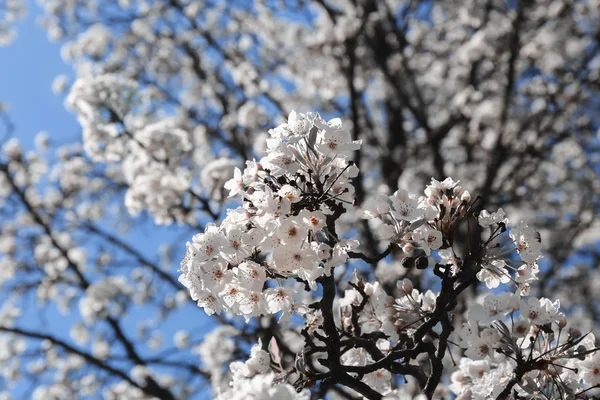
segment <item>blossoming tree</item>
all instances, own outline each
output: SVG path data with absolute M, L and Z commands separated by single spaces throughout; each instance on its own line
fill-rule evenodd
M 598 7 L 593 1 L 459 2 L 345 1 L 201 2 L 181 0 L 103 2 L 44 0 L 41 22 L 53 40 L 63 41 L 62 56 L 75 67 L 75 83 L 62 75 L 52 84 L 82 125 L 82 141 L 57 147 L 55 138 L 41 133 L 34 149 L 25 149 L 13 135 L 19 131 L 2 111 L 4 127 L 0 171 L 1 224 L 0 229 L 0 368 L 2 394 L 39 398 L 177 399 L 198 398 L 459 398 L 463 399 L 584 398 L 594 395 L 600 382 L 600 357 L 592 331 L 598 323 L 597 289 L 599 161 L 597 80 L 600 69 Z M 21 1 L 0 1 L 0 43 L 15 38 L 10 24 L 24 13 Z

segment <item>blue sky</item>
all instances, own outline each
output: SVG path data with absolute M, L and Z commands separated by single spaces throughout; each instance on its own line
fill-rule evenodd
M 31 148 L 33 144 L 33 139 L 38 132 L 44 130 L 48 132 L 52 141 L 56 144 L 64 143 L 77 138 L 80 132 L 79 126 L 74 116 L 65 109 L 63 103 L 65 97 L 55 95 L 50 88 L 55 77 L 60 74 L 65 74 L 72 78 L 72 68 L 63 62 L 60 56 L 60 43 L 50 42 L 44 29 L 36 25 L 36 19 L 41 15 L 42 11 L 35 3 L 29 2 L 29 13 L 25 20 L 16 25 L 18 32 L 16 40 L 8 46 L 0 47 L 0 101 L 8 104 L 10 116 L 16 128 L 15 133 L 26 149 Z

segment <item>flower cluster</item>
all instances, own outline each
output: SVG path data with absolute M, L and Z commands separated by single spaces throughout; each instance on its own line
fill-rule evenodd
M 382 240 L 386 240 L 399 247 L 410 256 L 406 261 L 411 261 L 416 258 L 423 260 L 422 267 L 427 266 L 422 255 L 428 256 L 437 249 L 441 264 L 449 266 L 453 276 L 457 274 L 465 260 L 461 260 L 453 249 L 457 228 L 465 219 L 473 204 L 470 194 L 449 177 L 441 182 L 433 178 L 421 197 L 401 189 L 390 196 L 379 195 L 374 198 L 364 207 L 363 218 L 379 220 L 378 234 Z M 515 282 L 523 293 L 528 293 L 530 283 L 536 279 L 539 271 L 537 261 L 541 256 L 541 241 L 538 232 L 521 222 L 511 229 L 510 234 L 513 244 L 502 246 L 499 242 L 502 233 L 506 231 L 509 222 L 501 208 L 495 214 L 483 209 L 477 219 L 482 228 L 489 229 L 490 233 L 481 247 L 481 267 L 476 277 L 490 288 L 496 288 L 501 283 Z M 514 268 L 510 262 L 511 254 L 516 252 L 520 255 L 521 261 Z
M 289 317 L 293 311 L 302 308 L 302 304 L 294 301 L 296 289 L 280 282 L 288 277 L 314 290 L 320 277 L 331 273 L 331 269 L 346 262 L 349 251 L 357 247 L 357 241 L 338 240 L 335 231 L 335 219 L 354 203 L 354 189 L 349 180 L 358 175 L 358 169 L 349 158 L 350 153 L 360 147 L 360 141 L 353 141 L 349 132 L 343 130 L 339 118 L 326 122 L 318 115 L 291 113 L 287 122 L 269 132 L 267 155 L 259 161 L 247 161 L 245 171 L 235 170 L 234 177 L 225 184 L 230 196 L 241 196 L 243 205 L 229 212 L 220 226 L 208 225 L 203 233 L 197 234 L 187 246 L 187 253 L 181 264 L 180 281 L 189 289 L 193 299 L 210 314 L 225 311 L 247 317 L 282 312 L 282 316 Z
M 17 31 L 11 26 L 17 21 L 24 18 L 27 13 L 26 7 L 27 7 L 26 3 L 18 1 L 3 1 L 0 5 L 0 47 L 10 44 L 17 36 Z
M 286 380 L 295 373 L 294 387 L 300 392 L 320 379 L 338 380 L 367 398 L 402 398 L 407 392 L 394 389 L 394 373 L 413 377 L 430 398 L 433 394 L 430 382 L 439 381 L 452 333 L 464 354 L 448 388 L 462 399 L 508 398 L 516 393 L 523 398 L 535 398 L 537 393 L 570 395 L 600 382 L 600 368 L 592 335 L 584 335 L 568 325 L 558 303 L 529 296 L 530 284 L 538 278 L 541 243 L 540 234 L 521 221 L 511 228 L 502 208 L 493 213 L 476 209 L 477 199 L 450 177 L 442 181 L 432 179 L 421 197 L 401 189 L 390 195 L 374 195 L 361 209 L 363 218 L 370 220 L 386 250 L 371 258 L 358 251 L 359 241 L 337 236 L 336 220 L 354 208 L 354 189 L 350 181 L 359 171 L 349 157 L 361 144 L 353 140 L 337 118 L 326 123 L 319 115 L 291 113 L 287 122 L 268 132 L 267 155 L 258 161 L 247 161 L 245 171 L 235 170 L 233 179 L 224 184 L 230 195 L 242 197 L 242 205 L 230 211 L 219 226 L 211 224 L 192 238 L 180 267 L 180 280 L 189 290 L 192 297 L 208 314 L 226 312 L 242 316 L 248 321 L 251 317 L 279 313 L 286 322 L 294 311 L 306 321 L 299 333 L 304 339 L 304 349 L 296 354 L 295 367 L 286 372 L 278 355 L 275 360 L 259 343 L 252 348 L 248 362 L 236 361 L 230 365 L 235 393 L 254 398 L 258 387 L 263 395 L 292 396 Z M 377 281 L 367 283 L 356 269 L 342 297 L 336 296 L 334 270 L 352 258 L 375 264 L 387 257 L 398 259 L 397 268 L 425 270 L 433 263 L 433 274 L 441 279 L 440 291 L 420 290 L 407 278 L 397 280 L 392 288 Z M 465 323 L 453 315 L 460 293 L 479 280 L 491 290 L 507 284 L 512 290 L 490 295 L 468 309 Z M 321 300 L 308 304 L 301 296 L 301 285 L 316 298 L 319 283 L 323 289 Z M 422 353 L 430 357 L 429 379 L 418 360 Z M 455 334 L 453 324 L 462 323 L 462 328 Z M 578 368 L 574 360 L 585 360 Z
M 139 85 L 134 81 L 108 74 L 96 77 L 92 79 L 78 79 L 73 85 L 65 103 L 67 107 L 77 113 L 79 122 L 82 126 L 85 150 L 92 159 L 99 161 L 116 161 L 121 160 L 127 146 L 127 138 L 121 134 L 122 130 L 121 124 L 122 120 L 128 113 L 133 105 L 133 99 Z
M 564 314 L 559 311 L 559 301 L 552 302 L 548 299 L 531 297 L 525 299 L 511 293 L 502 293 L 498 295 L 487 295 L 481 303 L 474 303 L 468 313 L 467 322 L 463 323 L 459 333 L 460 340 L 459 345 L 465 352 L 458 369 L 451 376 L 452 382 L 450 389 L 461 399 L 507 398 L 511 390 L 515 390 L 521 398 L 530 398 L 537 393 L 551 394 L 557 398 L 573 398 L 585 392 L 581 387 L 600 384 L 600 363 L 593 333 L 585 335 L 568 323 Z

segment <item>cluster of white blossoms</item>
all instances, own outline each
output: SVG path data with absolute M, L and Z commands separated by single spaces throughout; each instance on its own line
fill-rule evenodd
M 68 96 L 65 101 L 66 106 L 77 113 L 79 122 L 83 129 L 82 133 L 85 150 L 94 161 L 117 161 L 122 159 L 126 151 L 128 139 L 122 132 L 121 122 L 129 112 L 133 104 L 133 98 L 138 89 L 138 85 L 135 81 L 110 75 L 102 75 L 91 79 L 78 79 L 73 85 Z
M 0 3 L 0 47 L 10 44 L 16 37 L 17 33 L 12 25 L 18 21 L 24 18 L 27 12 L 27 7 L 26 3 L 18 0 L 5 0 Z
M 283 398 L 296 398 L 287 378 L 294 373 L 301 374 L 293 386 L 300 392 L 315 380 L 329 378 L 344 379 L 369 398 L 406 398 L 405 391 L 394 390 L 394 374 L 399 374 L 397 359 L 416 359 L 419 353 L 433 354 L 424 338 L 429 335 L 444 352 L 432 359 L 431 376 L 439 376 L 448 343 L 463 349 L 464 355 L 448 389 L 463 399 L 510 398 L 514 392 L 523 398 L 534 398 L 540 393 L 571 393 L 600 383 L 600 367 L 592 335 L 584 335 L 567 324 L 558 302 L 527 296 L 539 270 L 537 262 L 541 257 L 540 234 L 521 221 L 507 233 L 509 222 L 501 208 L 496 213 L 472 211 L 477 200 L 450 178 L 440 182 L 433 178 L 421 197 L 400 189 L 390 196 L 376 195 L 361 208 L 363 218 L 373 220 L 382 244 L 388 248 L 378 256 L 368 257 L 357 251 L 360 242 L 336 235 L 336 219 L 355 208 L 354 189 L 350 181 L 359 171 L 349 157 L 360 146 L 342 126 L 339 118 L 326 122 L 317 114 L 291 113 L 287 122 L 268 132 L 267 155 L 259 161 L 247 161 L 245 171 L 235 170 L 234 177 L 225 184 L 230 196 L 241 196 L 243 205 L 229 211 L 221 225 L 210 224 L 188 244 L 179 279 L 189 290 L 192 298 L 209 314 L 223 312 L 242 316 L 248 321 L 251 317 L 279 313 L 287 323 L 294 312 L 303 318 L 304 351 L 297 355 L 296 367 L 287 373 L 259 343 L 252 348 L 248 362 L 234 361 L 230 366 L 233 390 L 223 395 L 269 398 L 275 393 Z M 364 282 L 357 272 L 342 297 L 326 288 L 333 270 L 353 257 L 375 264 L 391 254 L 402 258 L 401 267 L 425 270 L 434 261 L 433 273 L 443 281 L 440 291 L 419 291 L 408 278 L 397 280 L 393 294 L 379 281 Z M 510 292 L 489 295 L 471 306 L 454 342 L 440 342 L 450 338 L 458 294 L 478 280 L 493 290 L 502 284 L 511 287 Z M 419 367 L 409 364 L 402 366 L 408 375 L 422 377 Z M 333 371 L 323 373 L 332 364 L 349 375 Z M 468 250 L 457 251 L 458 243 L 467 241 Z M 442 333 L 431 331 L 441 321 Z M 321 296 L 321 301 L 310 304 L 306 301 Z M 461 239 L 461 223 L 468 226 Z M 323 284 L 323 294 L 317 291 L 319 283 Z
M 441 182 L 433 179 L 421 197 L 401 189 L 390 196 L 378 195 L 365 206 L 363 217 L 369 219 L 380 219 L 378 231 L 380 238 L 398 246 L 408 255 L 423 253 L 429 257 L 432 251 L 437 249 L 441 264 L 449 266 L 453 275 L 459 273 L 462 263 L 453 250 L 454 230 L 460 220 L 464 219 L 471 206 L 471 195 L 449 177 Z M 523 293 L 528 293 L 530 283 L 537 279 L 538 266 L 537 262 L 541 255 L 541 241 L 537 232 L 522 222 L 512 228 L 509 234 L 514 243 L 507 245 L 502 245 L 498 242 L 509 221 L 505 217 L 504 212 L 501 208 L 493 214 L 483 209 L 477 220 L 482 228 L 489 229 L 490 233 L 482 248 L 483 253 L 477 278 L 490 289 L 498 287 L 500 283 L 515 282 Z M 522 260 L 515 266 L 511 266 L 510 255 L 516 251 Z
M 281 282 L 287 278 L 301 282 L 311 289 L 316 290 L 318 277 L 331 274 L 331 269 L 346 262 L 348 258 L 347 252 L 357 247 L 358 241 L 338 240 L 328 219 L 333 219 L 353 204 L 354 189 L 349 180 L 358 174 L 358 169 L 347 157 L 360 147 L 360 141 L 353 141 L 348 131 L 343 130 L 339 118 L 326 122 L 317 115 L 291 113 L 287 124 L 283 124 L 269 132 L 267 155 L 259 161 L 248 161 L 244 171 L 235 170 L 234 178 L 225 184 L 231 196 L 240 195 L 243 200 L 243 205 L 229 212 L 220 226 L 208 225 L 203 233 L 197 234 L 187 246 L 186 256 L 182 262 L 180 280 L 190 291 L 192 297 L 209 314 L 225 311 L 247 317 L 282 312 L 285 319 L 304 306 L 294 300 L 296 290 Z
M 155 120 L 147 116 L 142 109 L 135 110 L 141 91 L 135 81 L 110 74 L 105 74 L 94 77 L 78 79 L 73 85 L 65 102 L 68 107 L 76 113 L 83 130 L 82 134 L 85 152 L 95 162 L 103 162 L 113 166 L 114 178 L 127 184 L 128 188 L 124 202 L 130 214 L 135 215 L 147 210 L 153 216 L 158 224 L 167 224 L 175 220 L 182 222 L 187 218 L 192 219 L 192 214 L 186 209 L 184 197 L 188 193 L 199 198 L 197 193 L 192 193 L 192 173 L 201 163 L 196 161 L 201 157 L 204 135 L 201 127 L 194 131 L 181 118 L 176 116 Z M 205 188 L 211 188 L 210 182 L 201 182 Z
M 310 399 L 310 392 L 304 389 L 301 393 L 297 393 L 293 386 L 289 384 L 278 384 L 275 380 L 275 375 L 271 372 L 264 374 L 259 374 L 247 379 L 234 379 L 231 389 L 220 394 L 215 398 L 218 400 L 244 400 L 248 399 L 255 400 L 306 400 Z
M 522 398 L 534 398 L 535 394 L 551 392 L 558 398 L 572 399 L 586 392 L 585 388 L 600 384 L 600 356 L 592 333 L 585 334 L 569 324 L 564 314 L 560 312 L 558 300 L 553 302 L 546 298 L 521 298 L 516 294 L 506 292 L 496 295 L 487 295 L 482 302 L 473 304 L 469 310 L 467 320 L 458 332 L 460 339 L 459 346 L 465 350 L 458 369 L 452 375 L 450 389 L 461 399 L 479 399 L 498 398 L 513 379 L 516 392 Z

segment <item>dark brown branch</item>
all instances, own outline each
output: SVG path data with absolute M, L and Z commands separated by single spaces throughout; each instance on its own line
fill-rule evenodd
M 375 265 L 379 263 L 383 259 L 389 255 L 395 246 L 392 242 L 386 249 L 385 251 L 373 257 L 370 257 L 362 253 L 358 252 L 347 252 L 349 258 L 354 259 L 361 259 L 366 262 L 370 264 Z
M 180 290 L 182 286 L 176 279 L 163 270 L 157 265 L 147 259 L 138 251 L 126 243 L 122 239 L 103 230 L 97 226 L 90 223 L 85 225 L 85 227 L 95 234 L 103 238 L 109 242 L 125 251 L 131 255 L 141 264 L 147 267 L 164 280 L 175 290 Z
M 76 348 L 67 343 L 62 340 L 50 335 L 40 333 L 18 328 L 2 326 L 0 324 L 0 331 L 35 339 L 44 340 L 48 340 L 53 344 L 62 348 L 70 353 L 75 354 L 85 359 L 89 364 L 94 366 L 126 381 L 130 384 L 144 391 L 149 395 L 154 395 L 152 391 L 147 391 L 146 387 L 140 385 L 134 381 L 124 372 L 112 366 L 106 362 L 95 357 L 91 354 Z

